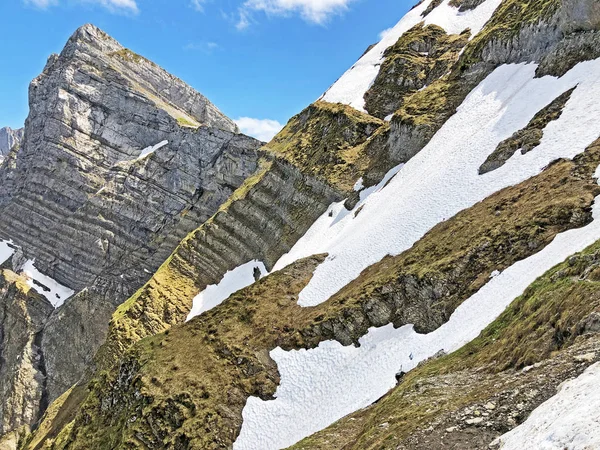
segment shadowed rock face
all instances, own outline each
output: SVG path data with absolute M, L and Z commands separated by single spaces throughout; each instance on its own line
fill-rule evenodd
M 240 134 L 236 125 L 203 96 L 153 63 L 125 48 L 94 26 L 86 25 L 75 32 L 60 55 L 51 56 L 42 74 L 31 83 L 29 95 L 30 112 L 20 146 L 13 145 L 0 169 L 0 237 L 9 239 L 22 248 L 23 256 L 12 260 L 16 272 L 24 258 L 33 259 L 39 271 L 78 292 L 64 306 L 47 314 L 36 325 L 37 345 L 44 355 L 42 394 L 29 402 L 38 413 L 42 396 L 52 400 L 78 379 L 105 336 L 110 317 L 116 307 L 143 285 L 173 251 L 184 237 L 211 217 L 225 200 L 257 169 L 259 141 Z M 1 430 L 0 434 L 11 431 L 16 426 L 31 424 L 38 416 L 0 409 L 0 424 L 11 414 L 20 416 Z M 21 374 L 21 368 L 7 360 L 4 368 L 9 372 Z M 37 392 L 39 383 L 30 382 L 22 389 Z M 0 308 L 6 307 L 4 299 L 0 297 Z
M 1 270 L 0 276 L 0 435 L 19 428 L 39 418 L 41 410 L 40 405 L 47 403 L 44 392 L 45 374 L 40 344 L 41 332 L 44 323 L 54 308 L 43 296 L 37 294 L 27 286 L 25 279 L 8 270 Z
M 20 144 L 20 143 L 23 138 L 24 129 L 23 128 L 16 130 L 14 130 L 9 127 L 0 128 L 0 158 L 6 156 L 11 149 L 16 145 Z

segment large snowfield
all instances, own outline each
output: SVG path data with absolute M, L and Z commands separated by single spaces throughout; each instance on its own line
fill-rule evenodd
M 335 204 L 333 218 L 327 212 L 285 258 L 286 264 L 306 255 L 328 252 L 330 256 L 315 272 L 313 279 L 301 293 L 299 303 L 306 307 L 323 302 L 358 275 L 364 269 L 389 254 L 398 254 L 409 248 L 432 227 L 505 187 L 519 183 L 537 174 L 556 158 L 571 158 L 585 150 L 600 134 L 600 59 L 579 64 L 560 79 L 552 77 L 534 78 L 536 66 L 532 63 L 499 67 L 471 93 L 456 113 L 421 152 L 406 164 L 384 188 L 374 192 L 365 199 L 362 211 L 356 217 Z M 600 220 L 594 220 L 588 227 L 563 233 L 541 252 L 516 264 L 496 277 L 458 309 L 446 325 L 426 336 L 417 335 L 410 325 L 396 330 L 391 326 L 371 330 L 361 341 L 361 347 L 344 347 L 336 342 L 324 342 L 317 349 L 286 352 L 276 348 L 271 355 L 278 365 L 282 380 L 273 402 L 250 398 L 243 412 L 244 421 L 240 435 L 234 446 L 235 450 L 284 448 L 324 428 L 344 416 L 373 403 L 395 385 L 395 375 L 401 368 L 406 371 L 440 350 L 453 351 L 473 339 L 537 278 L 569 256 L 600 239 Z M 539 147 L 525 155 L 518 152 L 501 168 L 482 176 L 478 175 L 478 168 L 499 143 L 527 125 L 534 115 L 561 94 L 577 86 L 560 119 L 549 124 Z M 594 207 L 594 219 L 600 218 L 600 203 Z
M 600 362 L 590 367 L 577 379 L 568 381 L 561 386 L 557 395 L 553 397 L 536 409 L 524 423 L 498 439 L 501 450 L 591 450 L 600 448 Z

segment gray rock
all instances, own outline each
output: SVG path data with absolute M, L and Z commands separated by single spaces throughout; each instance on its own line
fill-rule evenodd
M 476 418 L 468 419 L 464 422 L 469 425 L 476 425 L 480 424 L 485 420 L 481 417 Z
M 24 130 L 23 128 L 16 130 L 14 130 L 9 127 L 0 128 L 0 158 L 6 156 L 15 145 L 19 145 L 23 138 Z
M 9 432 L 34 423 L 40 416 L 47 404 L 47 398 L 45 394 L 46 374 L 44 366 L 44 357 L 40 343 L 44 324 L 54 308 L 44 297 L 29 289 L 26 284 L 26 280 L 14 273 L 4 269 L 0 274 L 0 346 L 0 436 Z
M 99 345 L 104 341 L 109 320 L 116 307 L 140 288 L 167 258 L 187 234 L 205 222 L 257 167 L 261 142 L 238 133 L 237 126 L 202 95 L 153 63 L 126 49 L 96 27 L 86 24 L 71 37 L 61 54 L 51 56 L 42 73 L 31 84 L 29 94 L 30 111 L 21 145 L 12 147 L 0 169 L 0 238 L 13 240 L 22 250 L 20 260 L 35 259 L 38 270 L 79 293 L 49 315 L 36 334 L 44 359 L 45 382 L 42 388 L 31 376 L 21 389 L 31 411 L 21 411 L 18 406 L 5 402 L 0 412 L 1 434 L 13 430 L 12 425 L 33 423 L 38 412 L 81 377 Z M 4 362 L 7 373 L 23 373 L 17 359 Z M 169 143 L 142 157 L 144 150 L 164 141 Z M 0 298 L 0 310 L 9 302 Z

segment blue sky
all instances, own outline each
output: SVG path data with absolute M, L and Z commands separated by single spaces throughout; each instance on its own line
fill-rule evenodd
M 89 22 L 98 26 L 129 48 L 147 57 L 190 84 L 209 98 L 232 119 L 253 118 L 245 122 L 246 132 L 267 133 L 270 129 L 287 120 L 317 98 L 348 68 L 358 59 L 367 46 L 377 41 L 379 33 L 395 24 L 417 0 L 1 0 L 0 5 L 0 47 L 2 51 L 0 70 L 0 126 L 21 127 L 28 112 L 27 91 L 29 82 L 40 73 L 49 55 L 60 51 L 68 38 L 77 27 Z

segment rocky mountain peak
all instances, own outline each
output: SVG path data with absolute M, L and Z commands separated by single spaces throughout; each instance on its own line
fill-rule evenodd
M 117 83 L 126 88 L 128 96 L 142 99 L 168 114 L 180 126 L 194 128 L 204 125 L 221 129 L 227 131 L 238 132 L 238 126 L 205 97 L 180 79 L 172 75 L 150 60 L 126 48 L 99 28 L 91 24 L 86 24 L 75 31 L 59 55 L 50 57 L 42 74 L 31 85 L 37 87 L 53 74 L 61 76 L 61 83 L 70 86 L 79 76 L 90 77 L 92 82 L 99 77 L 108 81 L 115 78 Z
M 77 290 L 82 289 L 109 267 L 106 259 L 123 258 L 115 248 L 100 242 L 118 239 L 118 233 L 106 229 L 126 225 L 124 229 L 153 235 L 167 233 L 168 228 L 183 222 L 182 236 L 212 215 L 217 208 L 256 166 L 258 141 L 239 135 L 237 126 L 201 94 L 151 61 L 127 49 L 94 25 L 88 24 L 81 27 L 71 36 L 60 55 L 51 56 L 43 72 L 31 83 L 29 93 L 30 113 L 26 123 L 27 135 L 10 168 L 4 168 L 6 182 L 0 189 L 0 208 L 20 209 L 23 199 L 31 194 L 31 183 L 39 185 L 41 212 L 29 225 L 25 225 L 20 212 L 0 225 L 6 237 L 14 239 L 41 268 L 64 284 Z M 97 246 L 103 257 L 75 249 L 71 257 L 80 264 L 88 259 L 91 271 L 82 270 L 58 255 L 57 244 L 49 245 L 49 235 L 27 231 L 29 227 L 58 230 L 89 207 L 91 216 L 98 216 L 97 207 L 111 211 L 100 215 L 104 223 L 92 233 L 84 232 L 86 246 Z M 176 243 L 165 244 L 161 238 L 144 250 L 145 256 L 156 260 L 150 266 L 158 266 Z M 138 248 L 131 239 L 116 246 L 128 253 Z M 171 218 L 158 227 L 155 221 L 166 213 Z M 148 191 L 157 189 L 157 198 L 148 198 Z M 81 227 L 88 227 L 88 218 L 80 217 Z M 154 165 L 159 169 L 147 173 L 147 168 Z M 221 182 L 212 178 L 219 171 Z M 50 196 L 51 186 L 56 186 L 56 192 Z M 145 193 L 141 188 L 140 182 L 147 185 Z M 195 210 L 191 216 L 186 212 L 190 208 Z M 56 238 L 69 232 L 57 232 Z M 135 269 L 145 278 L 143 269 Z M 117 200 L 104 201 L 114 195 Z
M 23 331 L 34 338 L 11 344 L 15 362 L 3 363 L 4 353 L 0 357 L 0 386 L 9 386 L 8 381 L 18 369 L 19 355 L 28 354 L 32 339 L 41 356 L 31 356 L 44 363 L 33 369 L 25 385 L 6 388 L 0 398 L 0 404 L 11 404 L 28 395 L 32 406 L 27 414 L 0 409 L 0 435 L 33 423 L 46 405 L 46 399 L 53 400 L 79 379 L 105 334 L 113 311 L 147 281 L 188 233 L 207 221 L 257 167 L 261 142 L 238 133 L 237 126 L 201 94 L 154 63 L 129 50 L 91 24 L 77 29 L 60 54 L 51 56 L 42 73 L 29 86 L 30 113 L 26 121 L 24 138 L 17 151 L 10 152 L 6 162 L 0 166 L 0 241 L 11 242 L 12 259 L 8 263 L 16 274 L 32 273 L 42 296 L 30 299 L 45 306 L 34 330 Z M 11 318 L 0 318 L 0 341 L 7 336 Z M 64 286 L 67 296 L 51 295 L 53 285 Z M 0 291 L 0 302 L 7 304 L 14 296 L 11 289 L 4 301 Z M 33 381 L 47 378 L 42 387 Z M 46 310 L 45 298 L 51 303 L 50 312 Z M 8 345 L 0 342 L 0 352 Z
M 74 46 L 84 46 L 86 45 L 98 48 L 105 52 L 108 51 L 117 51 L 124 48 L 124 47 L 106 33 L 94 25 L 89 23 L 78 28 L 69 39 L 64 49 L 68 49 Z

